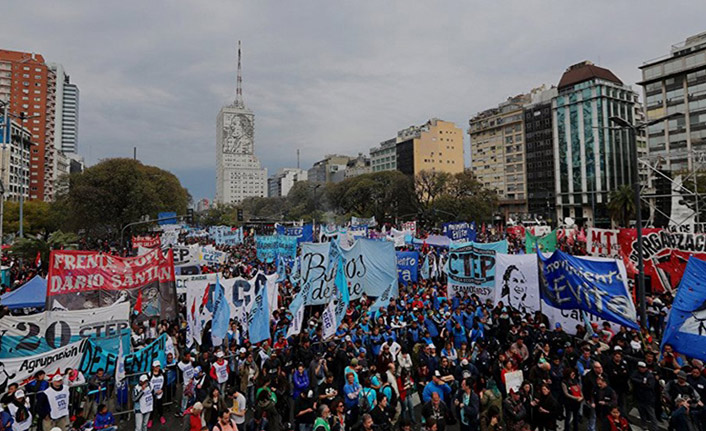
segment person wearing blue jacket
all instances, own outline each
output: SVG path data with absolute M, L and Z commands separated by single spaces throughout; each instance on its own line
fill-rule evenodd
M 426 403 L 430 401 L 433 393 L 438 393 L 442 400 L 444 401 L 448 400 L 448 397 L 452 390 L 450 386 L 441 380 L 441 375 L 437 369 L 432 376 L 432 380 L 425 385 L 422 395 L 423 402 Z

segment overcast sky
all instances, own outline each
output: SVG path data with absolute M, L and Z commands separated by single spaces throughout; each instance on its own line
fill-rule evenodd
M 671 45 L 705 30 L 706 2 L 700 1 L 380 1 L 212 1 L 21 1 L 6 1 L 0 13 L 0 48 L 42 53 L 47 61 L 62 63 L 80 90 L 79 152 L 91 163 L 107 157 L 131 157 L 133 145 L 138 147 L 138 159 L 176 173 L 196 200 L 215 195 L 215 123 L 219 108 L 234 101 L 237 41 L 243 40 L 244 103 L 255 112 L 255 152 L 271 174 L 279 168 L 296 166 L 296 148 L 301 150 L 301 168 L 307 168 L 326 153 L 358 154 L 395 135 L 397 130 L 436 117 L 452 121 L 465 130 L 471 115 L 543 83 L 555 85 L 568 65 L 587 59 L 611 70 L 630 85 L 640 80 L 639 64 L 668 53 Z M 465 136 L 467 160 L 469 139 Z

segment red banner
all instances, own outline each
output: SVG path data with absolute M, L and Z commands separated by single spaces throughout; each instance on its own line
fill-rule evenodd
M 507 227 L 507 234 L 514 237 L 524 239 L 525 237 L 525 230 L 524 226 L 517 225 L 513 226 Z
M 47 295 L 47 310 L 57 307 L 72 310 L 90 308 L 107 305 L 126 298 L 134 305 L 138 297 L 143 296 L 143 302 L 149 306 L 143 306 L 146 315 L 168 316 L 172 311 L 176 312 L 176 297 L 173 252 L 170 248 L 165 254 L 158 247 L 141 256 L 124 258 L 93 251 L 54 250 L 50 253 Z
M 676 289 L 684 272 L 689 257 L 693 256 L 706 261 L 706 234 L 677 232 L 656 228 L 643 229 L 643 258 L 645 275 L 650 277 L 653 290 L 657 292 L 670 291 Z M 636 229 L 621 229 L 618 235 L 618 240 L 628 274 L 636 275 L 638 258 Z
M 132 248 L 137 249 L 138 247 L 149 248 L 160 248 L 161 246 L 160 235 L 156 235 L 154 236 L 132 236 Z

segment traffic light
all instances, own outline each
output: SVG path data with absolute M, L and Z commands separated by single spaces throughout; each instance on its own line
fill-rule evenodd
M 186 223 L 189 225 L 193 225 L 194 219 L 193 214 L 194 216 L 194 211 L 192 208 L 188 208 L 190 209 L 187 209 L 186 218 Z
M 237 221 L 239 222 L 243 222 L 244 220 L 243 213 L 243 209 L 239 209 L 241 208 L 237 209 Z

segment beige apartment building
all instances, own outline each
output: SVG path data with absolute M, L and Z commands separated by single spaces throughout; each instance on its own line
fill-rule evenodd
M 508 99 L 497 107 L 481 112 L 469 120 L 469 129 L 471 156 L 471 169 L 474 174 L 486 187 L 497 190 L 499 197 L 499 203 L 500 209 L 505 215 L 525 213 L 527 209 L 527 202 L 523 106 L 531 101 L 531 96 L 523 94 Z

